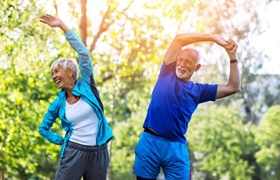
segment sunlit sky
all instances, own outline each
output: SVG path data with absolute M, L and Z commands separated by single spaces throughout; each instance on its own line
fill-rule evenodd
M 265 8 L 258 8 L 259 10 L 260 17 L 263 23 L 268 23 L 268 28 L 265 33 L 262 34 L 252 40 L 252 45 L 259 51 L 265 51 L 268 56 L 269 56 L 269 60 L 266 60 L 263 64 L 264 69 L 263 72 L 266 73 L 276 74 L 280 74 L 280 60 L 279 56 L 280 48 L 280 10 L 279 12 L 280 6 L 280 1 L 273 1 L 270 5 Z M 91 15 L 90 16 L 95 18 L 95 22 L 99 25 L 101 18 L 99 15 L 99 9 L 97 11 L 97 7 L 101 9 L 106 10 L 106 1 L 101 1 L 97 3 L 96 1 L 88 1 L 88 11 Z M 67 19 L 67 15 L 62 11 L 60 11 L 60 16 L 64 17 L 66 22 L 72 26 L 71 19 Z M 58 6 L 63 7 L 64 10 L 67 11 L 65 1 L 58 1 Z M 122 0 L 126 6 L 129 0 Z M 134 8 L 140 7 L 136 3 Z M 172 24 L 168 27 L 173 27 Z M 77 8 L 81 8 L 78 5 Z M 95 5 L 98 4 L 98 7 Z M 172 31 L 175 32 L 176 30 Z
M 269 26 L 268 31 L 258 37 L 256 42 L 257 42 L 256 46 L 261 52 L 261 50 L 265 50 L 265 51 L 271 58 L 268 62 L 264 62 L 264 66 L 265 70 L 272 74 L 280 74 L 280 59 L 279 55 L 280 51 L 280 3 L 279 1 L 274 1 L 270 6 L 263 10 L 263 12 L 260 12 L 263 20 L 268 20 Z

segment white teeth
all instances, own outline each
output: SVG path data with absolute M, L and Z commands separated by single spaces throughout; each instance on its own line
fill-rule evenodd
M 55 81 L 57 85 L 59 83 L 62 81 L 60 80 L 57 80 Z
M 177 68 L 180 70 L 178 71 L 185 72 L 188 70 L 185 68 L 179 68 L 181 67 Z

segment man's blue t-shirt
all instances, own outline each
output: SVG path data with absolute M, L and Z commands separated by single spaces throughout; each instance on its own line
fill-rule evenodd
M 196 83 L 192 81 L 185 82 L 176 76 L 176 62 L 175 62 L 168 65 L 162 64 L 161 70 L 156 84 L 152 93 L 151 101 L 148 110 L 147 115 L 143 127 L 146 128 L 150 128 L 163 137 L 172 141 L 183 143 L 186 143 L 185 135 L 188 129 L 188 123 L 189 123 L 193 113 L 196 109 L 199 103 L 202 103 L 208 101 L 215 101 L 216 97 L 217 88 L 217 84 L 204 84 Z

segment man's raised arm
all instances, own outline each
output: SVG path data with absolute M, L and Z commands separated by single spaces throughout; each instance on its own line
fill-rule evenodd
M 227 43 L 221 36 L 214 34 L 194 33 L 186 33 L 182 34 L 177 34 L 171 43 L 166 53 L 164 60 L 165 64 L 169 64 L 177 60 L 177 57 L 181 51 L 184 46 L 198 42 L 209 41 L 214 42 L 219 45 L 223 47 L 224 47 L 228 44 Z
M 228 40 L 228 44 L 225 48 L 228 54 L 230 62 L 230 72 L 228 82 L 226 85 L 218 85 L 217 93 L 216 95 L 216 99 L 222 98 L 230 95 L 240 91 L 241 90 L 240 79 L 240 75 L 238 67 L 238 62 L 236 53 L 237 51 L 238 45 L 231 39 Z

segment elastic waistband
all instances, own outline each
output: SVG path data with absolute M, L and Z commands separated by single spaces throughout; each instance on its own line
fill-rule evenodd
M 107 149 L 107 143 L 104 144 L 100 146 L 91 146 L 83 145 L 69 141 L 68 140 L 66 147 L 70 147 L 74 149 L 87 152 L 91 152 L 96 151 L 103 150 Z
M 156 133 L 150 129 L 148 128 L 144 128 L 144 132 L 146 132 L 157 136 L 162 137 L 162 136 Z
M 146 137 L 152 138 L 158 140 L 169 142 L 179 143 L 184 144 L 188 143 L 187 142 L 185 143 L 177 141 L 173 141 L 166 138 L 158 134 L 157 134 L 149 129 L 148 128 L 144 128 L 144 131 L 142 135 Z

